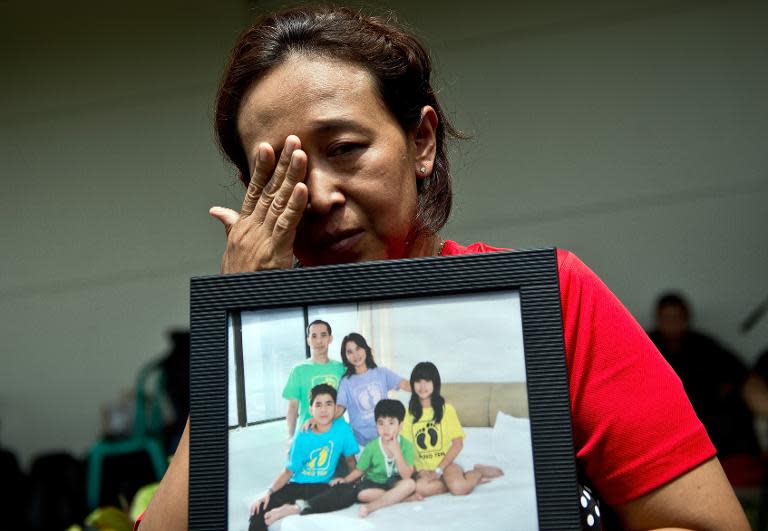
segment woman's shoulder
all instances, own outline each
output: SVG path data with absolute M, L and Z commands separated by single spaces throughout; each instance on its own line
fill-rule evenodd
M 507 248 L 494 247 L 482 242 L 476 242 L 468 246 L 464 246 L 452 240 L 445 240 L 440 253 L 441 256 L 447 256 L 467 254 L 473 254 L 490 252 L 505 251 L 512 250 Z
M 493 246 L 483 242 L 477 242 L 464 246 L 452 240 L 446 240 L 441 251 L 441 256 L 447 256 L 506 251 L 515 250 L 511 248 Z M 561 277 L 565 273 L 571 275 L 594 274 L 574 253 L 566 249 L 556 248 L 556 253 L 559 273 Z
M 372 371 L 378 377 L 384 377 L 393 375 L 398 376 L 394 371 L 387 367 L 379 365 L 376 367 L 368 370 Z

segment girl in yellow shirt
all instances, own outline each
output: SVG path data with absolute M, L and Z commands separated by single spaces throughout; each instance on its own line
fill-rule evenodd
M 410 381 L 412 393 L 407 414 L 403 423 L 402 434 L 413 443 L 416 451 L 415 466 L 417 472 L 416 497 L 429 496 L 446 492 L 456 495 L 467 495 L 478 485 L 503 474 L 500 468 L 484 465 L 475 465 L 473 469 L 465 472 L 454 461 L 463 447 L 464 433 L 455 410 L 440 394 L 441 380 L 436 366 L 430 362 L 419 362 L 412 371 Z

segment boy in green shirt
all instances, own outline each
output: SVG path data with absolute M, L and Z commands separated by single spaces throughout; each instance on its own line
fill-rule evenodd
M 360 517 L 365 517 L 376 510 L 402 501 L 415 493 L 415 482 L 411 477 L 414 472 L 414 464 L 415 452 L 412 443 L 400 435 L 401 426 L 405 416 L 405 408 L 398 400 L 382 399 L 375 405 L 374 414 L 378 436 L 366 445 L 354 470 L 345 477 L 332 480 L 329 484 L 334 485 L 354 482 L 365 476 L 356 487 L 358 493 L 357 498 L 362 504 L 359 510 Z

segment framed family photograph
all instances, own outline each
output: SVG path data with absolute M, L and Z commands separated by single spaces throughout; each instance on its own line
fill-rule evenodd
M 190 530 L 256 531 L 479 529 L 570 530 L 581 529 L 577 478 L 574 458 L 555 249 L 545 249 L 365 263 L 194 278 L 191 282 L 191 394 L 189 524 Z

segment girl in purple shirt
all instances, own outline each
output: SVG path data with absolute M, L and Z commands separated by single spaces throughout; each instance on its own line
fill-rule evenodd
M 336 416 L 341 416 L 345 410 L 349 413 L 350 424 L 356 439 L 361 447 L 378 436 L 374 416 L 374 409 L 377 402 L 387 397 L 388 391 L 400 389 L 410 392 L 411 388 L 409 381 L 401 377 L 389 369 L 376 366 L 370 346 L 362 335 L 353 332 L 344 337 L 341 346 L 341 357 L 347 371 L 342 377 L 338 392 Z

